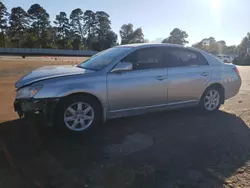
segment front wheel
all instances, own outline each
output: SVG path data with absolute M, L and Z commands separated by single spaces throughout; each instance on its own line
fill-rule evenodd
M 100 123 L 101 117 L 101 108 L 97 100 L 91 97 L 87 96 L 71 96 L 61 100 L 56 109 L 55 116 L 55 124 L 58 128 L 62 130 L 66 130 L 72 132 L 84 132 Z
M 221 93 L 220 89 L 211 87 L 212 88 L 208 88 L 204 93 L 200 101 L 200 107 L 203 111 L 208 112 L 214 112 L 218 110 L 220 108 L 222 99 L 222 91 Z

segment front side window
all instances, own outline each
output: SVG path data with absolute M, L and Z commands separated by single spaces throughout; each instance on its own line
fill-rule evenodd
M 101 52 L 95 55 L 78 65 L 78 67 L 93 70 L 98 71 L 104 68 L 116 58 L 123 54 L 124 53 L 130 50 L 132 48 L 126 47 L 114 47 Z
M 168 66 L 172 67 L 189 66 L 193 66 L 208 65 L 207 61 L 206 60 L 200 53 L 191 51 L 191 50 L 173 48 L 173 49 L 170 48 L 166 51 L 165 56 L 165 62 L 166 62 Z
M 138 70 L 151 69 L 162 68 L 163 66 L 163 54 L 161 49 L 159 48 L 146 48 L 144 49 L 140 49 L 132 53 L 122 60 L 122 62 L 129 62 L 133 64 L 133 70 Z

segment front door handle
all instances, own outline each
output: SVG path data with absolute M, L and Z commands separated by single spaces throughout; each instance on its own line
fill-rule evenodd
M 202 72 L 202 74 L 201 75 L 205 77 L 209 76 L 208 75 L 208 72 Z
M 160 81 L 167 79 L 166 78 L 166 76 L 157 76 L 156 79 Z

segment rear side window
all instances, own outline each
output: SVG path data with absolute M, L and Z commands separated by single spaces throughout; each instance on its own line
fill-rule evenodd
M 208 63 L 206 59 L 198 52 L 196 52 L 186 49 L 170 48 L 165 51 L 165 60 L 164 62 L 168 65 L 166 66 L 172 67 L 189 66 L 193 66 L 208 65 Z
M 162 68 L 163 66 L 163 52 L 160 48 L 154 47 L 152 48 L 150 48 L 140 49 L 132 53 L 122 60 L 122 62 L 131 62 L 133 65 L 133 70 L 140 70 L 149 69 Z

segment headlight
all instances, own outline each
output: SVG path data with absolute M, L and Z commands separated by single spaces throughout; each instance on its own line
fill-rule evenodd
M 16 99 L 31 98 L 43 87 L 40 85 L 36 86 L 30 86 L 22 88 L 18 90 L 16 95 Z

